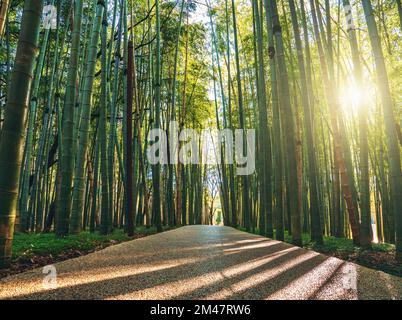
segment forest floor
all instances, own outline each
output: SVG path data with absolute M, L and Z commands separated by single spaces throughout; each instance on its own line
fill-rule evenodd
M 78 235 L 72 235 L 57 240 L 54 233 L 15 233 L 13 242 L 12 263 L 9 269 L 0 269 L 0 279 L 10 275 L 17 274 L 32 269 L 88 254 L 105 248 L 109 246 L 144 237 L 157 233 L 156 228 L 137 227 L 133 237 L 128 237 L 122 229 L 115 229 L 111 235 L 102 235 L 98 232 L 91 233 L 89 232 L 83 232 Z M 171 227 L 163 227 L 164 231 L 174 229 Z
M 39 268 L 5 278 L 0 280 L 0 299 L 402 299 L 402 279 L 398 277 L 289 244 L 227 227 L 195 225 L 183 227 L 115 245 L 87 255 L 54 264 L 54 282 L 43 281 L 49 277 Z
M 397 276 L 402 277 L 402 264 L 395 260 L 395 245 L 384 243 L 373 243 L 371 250 L 366 250 L 360 247 L 354 245 L 352 239 L 331 237 L 324 237 L 324 245 L 318 245 L 312 242 L 309 234 L 305 233 L 303 236 L 303 248 L 310 249 L 322 253 L 328 256 L 332 256 L 347 261 L 353 262 L 360 265 L 385 272 Z M 292 237 L 285 231 L 285 242 L 292 243 Z M 252 233 L 258 234 L 258 230 L 256 230 Z M 242 227 L 240 230 L 245 231 Z

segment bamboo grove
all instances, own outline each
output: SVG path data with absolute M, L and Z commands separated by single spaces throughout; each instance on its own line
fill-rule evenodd
M 192 224 L 212 224 L 217 210 L 221 210 L 223 224 L 281 240 L 289 233 L 295 245 L 302 245 L 302 234 L 309 233 L 313 242 L 322 243 L 324 236 L 346 237 L 368 249 L 373 240 L 396 244 L 396 258 L 402 258 L 402 176 L 401 171 L 402 7 L 399 0 L 75 0 L 1 0 L 0 8 L 0 266 L 10 263 L 13 232 L 54 232 L 59 238 L 85 231 L 107 234 L 120 227 L 132 236 L 139 225 L 162 227 Z M 146 154 L 151 142 L 147 137 L 151 129 L 162 129 L 171 138 L 171 121 L 177 121 L 178 128 L 256 129 L 256 171 L 250 175 L 236 175 L 236 164 L 227 164 L 222 160 L 217 164 L 149 163 Z M 50 13 L 49 8 L 56 8 L 52 27 L 45 27 L 44 21 Z M 221 148 L 228 148 L 222 139 Z

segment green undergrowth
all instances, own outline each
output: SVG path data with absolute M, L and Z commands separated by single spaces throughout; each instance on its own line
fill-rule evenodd
M 57 256 L 62 254 L 67 251 L 76 250 L 83 253 L 105 247 L 114 244 L 149 235 L 157 233 L 156 228 L 152 227 L 148 228 L 144 227 L 137 227 L 133 238 L 128 237 L 122 229 L 115 229 L 110 235 L 102 235 L 98 232 L 91 233 L 88 231 L 83 232 L 78 235 L 70 235 L 63 238 L 57 238 L 54 233 L 17 233 L 14 235 L 13 248 L 13 259 L 28 258 L 35 256 L 43 256 L 48 255 Z M 164 227 L 164 231 L 168 229 Z
M 352 239 L 344 238 L 339 238 L 331 236 L 323 236 L 324 244 L 319 245 L 311 241 L 310 234 L 304 233 L 302 236 L 303 248 L 310 249 L 324 254 L 330 256 L 334 256 L 344 260 L 354 262 L 363 266 L 383 271 L 393 275 L 402 276 L 402 265 L 396 261 L 394 257 L 395 251 L 395 245 L 384 243 L 372 243 L 371 249 L 367 249 L 354 245 Z M 292 237 L 285 231 L 285 242 L 292 243 Z M 259 234 L 258 228 L 250 233 Z M 245 228 L 239 228 L 239 230 L 246 232 Z M 275 239 L 275 233 L 273 238 Z
M 324 242 L 321 246 L 311 241 L 310 233 L 303 233 L 302 237 L 303 247 L 309 249 L 315 250 L 324 253 L 342 252 L 349 253 L 367 251 L 390 252 L 395 250 L 395 246 L 391 244 L 383 243 L 372 243 L 372 250 L 365 250 L 358 246 L 354 245 L 352 239 L 344 238 L 339 238 L 331 236 L 324 236 L 323 238 Z M 284 241 L 288 243 L 292 243 L 292 236 L 285 230 L 285 237 Z M 245 228 L 241 227 L 240 226 L 239 230 L 247 232 Z M 254 234 L 259 234 L 259 230 L 255 228 Z M 275 240 L 275 231 L 273 237 Z
M 320 245 L 310 241 L 310 235 L 306 235 L 306 240 L 303 246 L 309 249 L 311 249 L 325 253 L 337 252 L 342 253 L 356 253 L 365 251 L 382 252 L 389 252 L 395 250 L 395 246 L 391 244 L 381 243 L 373 243 L 371 250 L 366 250 L 361 247 L 354 245 L 352 239 L 344 238 L 340 238 L 329 236 L 324 237 L 324 244 Z M 284 241 L 291 243 L 291 236 L 287 235 L 287 239 Z

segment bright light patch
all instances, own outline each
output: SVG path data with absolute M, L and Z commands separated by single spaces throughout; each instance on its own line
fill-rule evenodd
M 367 91 L 360 87 L 354 84 L 348 84 L 350 85 L 345 85 L 340 89 L 339 93 L 339 97 L 341 105 L 341 106 L 346 113 L 351 112 L 349 111 L 357 112 L 358 110 L 361 106 L 365 99 L 365 95 L 367 94 Z

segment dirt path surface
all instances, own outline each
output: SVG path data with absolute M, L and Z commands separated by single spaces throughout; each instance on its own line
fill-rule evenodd
M 52 282 L 44 281 L 45 275 L 42 268 L 37 269 L 0 280 L 0 299 L 402 299 L 402 278 L 383 273 L 281 242 L 243 232 L 227 227 L 201 226 L 188 226 L 116 245 L 85 256 L 55 264 L 57 275 L 57 284 L 50 288 Z

